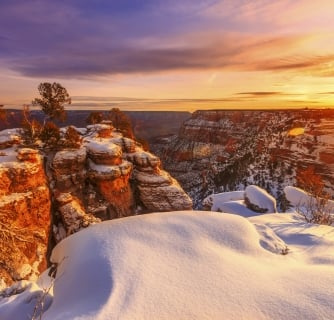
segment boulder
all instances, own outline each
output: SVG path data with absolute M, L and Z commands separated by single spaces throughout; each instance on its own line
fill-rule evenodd
M 154 173 L 135 171 L 134 175 L 139 193 L 139 198 L 141 202 L 149 212 L 158 211 L 188 210 L 192 210 L 192 201 L 188 195 L 183 190 L 177 181 L 173 178 L 164 170 L 159 170 L 159 173 Z
M 270 195 L 266 190 L 260 188 L 260 187 L 253 185 L 251 185 L 246 187 L 245 192 L 245 202 L 248 208 L 253 211 L 255 212 L 262 213 L 276 213 L 277 211 L 276 206 L 276 202 L 275 198 Z

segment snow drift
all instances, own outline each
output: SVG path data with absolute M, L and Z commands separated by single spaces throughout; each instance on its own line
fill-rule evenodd
M 43 320 L 90 319 L 248 319 L 330 319 L 334 311 L 333 299 L 334 289 L 334 228 L 327 226 L 307 225 L 292 214 L 267 214 L 247 219 L 236 215 L 211 212 L 198 212 L 188 211 L 153 214 L 124 218 L 94 225 L 67 238 L 58 244 L 52 253 L 52 262 L 59 264 L 54 284 L 52 302 L 43 315 Z M 40 288 L 34 291 L 29 287 L 23 300 L 21 294 L 1 299 L 0 304 L 1 319 L 27 319 L 32 312 L 31 302 Z M 278 248 L 276 244 L 289 246 L 289 255 L 274 254 L 270 248 Z

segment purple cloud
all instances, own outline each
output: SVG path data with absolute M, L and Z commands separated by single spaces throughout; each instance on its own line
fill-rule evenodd
M 225 1 L 211 0 L 196 1 L 160 0 L 99 0 L 95 1 L 83 0 L 61 0 L 57 1 L 45 0 L 2 0 L 0 4 L 0 63 L 26 76 L 41 77 L 91 78 L 104 75 L 159 72 L 169 70 L 188 70 L 221 69 L 256 71 L 283 71 L 311 69 L 334 60 L 333 55 L 315 56 L 306 55 L 295 58 L 295 54 L 282 52 L 280 56 L 270 57 L 271 52 L 281 52 L 283 48 L 297 49 L 302 36 L 282 36 L 278 37 L 260 34 L 250 35 L 240 22 L 236 27 L 236 21 L 226 13 L 223 20 L 208 14 L 214 9 L 226 6 Z M 231 10 L 235 13 L 238 7 L 237 2 Z M 328 72 L 323 72 L 320 76 L 330 76 Z M 261 55 L 262 51 L 270 54 Z

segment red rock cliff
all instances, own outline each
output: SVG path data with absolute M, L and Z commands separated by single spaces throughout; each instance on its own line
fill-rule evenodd
M 48 245 L 51 219 L 50 212 L 50 205 L 51 205 L 48 185 L 43 166 L 43 161 L 37 150 L 25 148 L 17 149 L 15 145 L 10 143 L 11 139 L 9 134 L 8 139 L 9 142 L 5 148 L 1 150 L 0 157 L 0 245 L 0 271 L 1 285 L 9 284 L 16 280 L 27 279 L 31 279 L 37 276 L 40 272 L 46 268 L 46 257 Z

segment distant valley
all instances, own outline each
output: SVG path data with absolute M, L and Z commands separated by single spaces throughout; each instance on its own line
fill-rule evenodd
M 283 188 L 288 185 L 295 185 L 297 171 L 311 167 L 323 179 L 327 191 L 333 196 L 334 184 L 334 110 L 311 110 L 252 111 L 233 111 L 227 110 L 197 111 L 193 113 L 191 118 L 185 121 L 177 135 L 156 139 L 156 143 L 151 145 L 152 151 L 160 157 L 164 166 L 180 183 L 184 189 L 193 198 L 195 208 L 201 208 L 202 201 L 208 194 L 234 190 L 243 190 L 248 184 L 254 184 L 264 188 L 278 200 L 278 205 L 282 205 Z
M 156 111 L 142 111 L 125 112 L 131 119 L 136 137 L 148 141 L 151 151 L 160 157 L 164 168 L 174 176 L 193 200 L 195 208 L 200 209 L 204 198 L 212 193 L 234 190 L 243 190 L 248 184 L 255 184 L 265 189 L 278 199 L 278 203 L 280 207 L 284 187 L 288 185 L 296 185 L 296 174 L 299 169 L 314 167 L 316 173 L 320 175 L 325 183 L 327 189 L 333 197 L 334 183 L 334 110 L 305 110 L 276 110 L 272 111 L 254 110 L 215 110 L 197 111 L 192 114 L 188 112 Z M 85 127 L 87 117 L 91 111 L 67 111 L 67 121 L 58 125 L 64 126 L 72 124 L 78 127 Z M 11 110 L 8 119 L 8 124 L 0 129 L 20 126 L 20 110 Z M 37 118 L 41 115 L 40 111 L 32 111 Z

